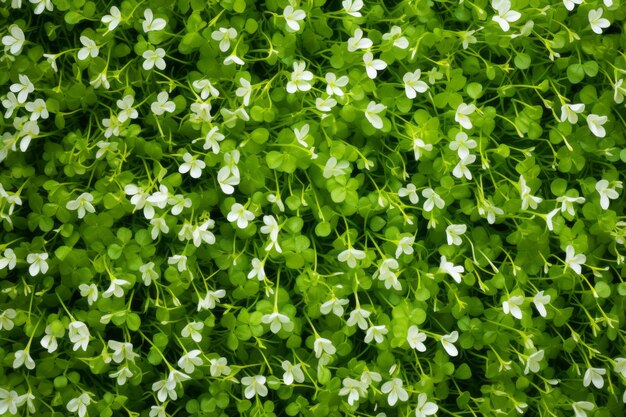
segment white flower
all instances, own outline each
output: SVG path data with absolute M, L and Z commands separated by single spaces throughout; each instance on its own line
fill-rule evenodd
M 299 9 L 295 9 L 290 4 L 284 8 L 283 15 L 287 24 L 288 29 L 295 32 L 299 31 L 301 27 L 299 21 L 306 19 L 306 14 L 304 10 Z
M 563 104 L 561 107 L 561 122 L 565 122 L 566 120 L 570 123 L 573 124 L 577 123 L 578 119 L 578 114 L 583 112 L 585 108 L 585 104 L 580 103 L 576 104 Z
M 412 204 L 417 204 L 419 201 L 419 196 L 418 196 L 416 187 L 413 183 L 409 183 L 406 187 L 400 188 L 398 191 L 398 196 L 401 197 L 406 197 L 408 196 Z
M 161 48 L 156 48 L 155 50 L 149 49 L 143 52 L 142 56 L 144 59 L 143 66 L 144 70 L 150 70 L 155 67 L 160 70 L 164 70 L 166 67 L 166 63 L 164 59 L 165 55 L 165 50 Z
M 19 55 L 22 49 L 25 42 L 25 37 L 24 33 L 20 27 L 15 24 L 11 24 L 8 29 L 9 34 L 3 37 L 2 38 L 2 43 L 5 47 L 5 50 L 8 50 L 11 54 L 16 56 Z
M 580 266 L 586 262 L 586 256 L 583 254 L 576 254 L 573 246 L 569 244 L 566 248 L 565 268 L 564 271 L 566 271 L 568 267 L 578 274 L 581 274 L 582 268 Z
M 603 29 L 610 27 L 610 22 L 606 18 L 602 18 L 603 12 L 602 7 L 597 9 L 591 9 L 588 13 L 588 17 L 589 23 L 593 32 L 597 34 L 602 34 Z
M 95 212 L 95 209 L 91 203 L 93 200 L 93 196 L 89 193 L 83 193 L 75 199 L 70 201 L 66 204 L 66 208 L 73 211 L 76 210 L 79 219 L 81 219 L 85 216 L 86 212 L 93 213 Z
M 262 323 L 266 324 L 270 324 L 270 328 L 271 332 L 275 334 L 279 332 L 284 326 L 286 331 L 290 326 L 286 326 L 290 321 L 289 317 L 276 311 L 272 313 L 263 315 L 261 319 Z
M 29 268 L 29 272 L 31 276 L 35 276 L 40 273 L 44 274 L 48 271 L 49 267 L 46 261 L 48 258 L 48 253 L 32 253 L 28 255 L 26 261 L 30 264 Z
M 370 317 L 371 314 L 372 313 L 360 307 L 356 307 L 350 314 L 348 319 L 346 323 L 349 327 L 353 327 L 356 323 L 360 329 L 365 330 L 369 327 L 366 319 Z
M 14 324 L 13 320 L 16 316 L 16 310 L 10 308 L 5 310 L 0 314 L 0 330 L 4 330 L 3 329 L 8 331 L 13 329 L 14 328 Z
M 389 289 L 393 288 L 396 290 L 401 291 L 402 287 L 395 272 L 399 267 L 398 263 L 395 259 L 389 258 L 391 259 L 384 259 L 379 266 L 378 270 L 374 272 L 373 277 L 384 281 L 385 288 Z
M 259 281 L 263 281 L 266 277 L 266 275 L 264 269 L 264 262 L 260 260 L 257 258 L 253 258 L 251 262 L 252 266 L 252 270 L 248 273 L 247 278 L 250 279 L 255 278 L 256 276 Z
M 5 269 L 3 268 L 8 267 L 10 271 L 11 270 L 15 268 L 17 261 L 17 257 L 14 252 L 12 248 L 6 248 L 4 252 L 2 257 L 0 257 L 0 270 Z M 0 324 L 0 331 L 1 329 L 2 328 Z
M 153 226 L 151 230 L 151 236 L 152 240 L 156 240 L 160 233 L 165 233 L 165 234 L 169 232 L 169 228 L 166 223 L 165 219 L 162 217 L 158 217 L 150 220 L 150 224 Z
M 250 101 L 252 91 L 252 87 L 250 83 L 246 78 L 240 77 L 239 82 L 241 87 L 237 88 L 235 93 L 237 97 L 242 97 L 243 99 L 243 104 L 244 106 L 248 106 Z
M 361 17 L 362 15 L 360 11 L 364 5 L 363 0 L 343 0 L 342 2 L 342 6 L 346 13 L 354 17 Z
M 214 154 L 219 154 L 220 150 L 220 146 L 219 142 L 224 141 L 225 137 L 219 130 L 218 126 L 214 126 L 206 135 L 204 139 L 203 150 L 207 150 L 211 149 Z M 196 140 L 201 140 L 200 138 Z
M 586 411 L 591 411 L 596 407 L 593 403 L 586 401 L 573 402 L 572 407 L 575 413 L 575 417 L 587 417 Z
M 430 144 L 425 144 L 425 143 L 422 139 L 418 138 L 413 138 L 413 148 L 415 160 L 418 161 L 420 158 L 422 154 L 422 150 L 428 152 L 432 151 L 434 145 Z
M 173 113 L 177 107 L 173 101 L 169 101 L 169 94 L 164 91 L 157 94 L 157 100 L 151 104 L 151 110 L 153 114 L 158 116 L 163 114 L 166 112 Z
M 191 337 L 195 342 L 199 343 L 202 339 L 202 331 L 204 327 L 204 322 L 190 322 L 182 329 L 181 334 L 182 337 Z
M 614 371 L 619 374 L 624 378 L 626 378 L 626 358 L 617 357 L 619 358 L 615 358 L 615 360 Z
M 384 383 L 381 388 L 382 393 L 389 395 L 387 399 L 390 406 L 394 406 L 398 400 L 403 401 L 407 401 L 409 397 L 407 391 L 403 387 L 403 382 L 400 378 L 395 378 L 390 381 Z
M 367 119 L 372 125 L 375 129 L 382 129 L 383 125 L 383 121 L 379 114 L 387 108 L 382 104 L 377 103 L 373 101 L 370 101 L 364 114 Z
M 463 128 L 467 129 L 471 129 L 473 126 L 471 121 L 468 116 L 472 114 L 476 111 L 476 106 L 473 104 L 468 104 L 462 103 L 458 105 L 458 106 L 455 112 L 455 121 L 460 124 Z
M 374 79 L 377 75 L 377 71 L 383 71 L 387 66 L 386 62 L 380 59 L 374 59 L 372 53 L 368 51 L 363 56 L 363 60 L 367 74 L 370 79 Z
M 36 5 L 36 6 L 34 10 L 34 14 L 37 15 L 42 14 L 44 10 L 52 11 L 55 9 L 51 0 L 29 0 L 31 4 Z
M 581 197 L 576 197 L 560 196 L 555 200 L 561 204 L 560 212 L 566 212 L 572 216 L 576 215 L 575 214 L 574 203 L 582 204 L 585 202 L 585 198 Z
M 346 75 L 337 78 L 335 74 L 330 72 L 325 75 L 325 79 L 327 83 L 326 91 L 328 95 L 332 95 L 343 96 L 344 94 L 342 87 L 345 87 L 349 83 L 349 79 Z
M 600 206 L 605 210 L 609 209 L 610 200 L 614 200 L 619 198 L 619 194 L 616 188 L 622 188 L 622 184 L 621 181 L 616 182 L 614 186 L 610 188 L 610 182 L 604 179 L 601 179 L 596 183 L 595 188 L 600 196 Z
M 448 245 L 454 245 L 459 246 L 462 244 L 462 240 L 461 236 L 466 232 L 467 228 L 466 224 L 452 224 L 446 227 L 446 233 L 447 241 Z
M 427 92 L 428 86 L 425 82 L 420 80 L 422 70 L 418 69 L 413 72 L 408 72 L 403 76 L 403 80 L 405 89 L 405 93 L 408 98 L 413 99 L 417 97 L 417 93 L 422 93 Z
M 231 370 L 229 366 L 227 366 L 227 358 L 221 357 L 217 359 L 209 359 L 210 367 L 210 372 L 212 377 L 226 376 L 230 374 Z
M 109 374 L 109 377 L 118 379 L 117 380 L 117 384 L 121 386 L 125 384 L 128 378 L 130 378 L 134 375 L 126 365 L 119 367 L 118 371 L 113 373 Z
M 145 34 L 151 31 L 158 31 L 164 29 L 167 23 L 164 19 L 160 18 L 154 18 L 152 10 L 148 8 L 144 12 L 144 19 L 142 22 L 142 27 Z
M 348 175 L 350 171 L 349 172 L 350 165 L 348 161 L 339 161 L 333 156 L 331 156 L 325 165 L 323 173 L 324 178 L 338 177 L 339 176 Z
M 6 119 L 10 118 L 13 114 L 13 112 L 17 110 L 20 106 L 17 96 L 13 92 L 9 92 L 2 101 L 2 105 L 6 110 L 4 116 Z
M 281 365 L 285 372 L 283 375 L 283 382 L 287 385 L 291 385 L 294 381 L 298 383 L 303 383 L 305 379 L 304 374 L 301 368 L 301 364 L 297 364 L 295 365 L 288 361 L 289 360 L 284 360 Z
M 70 400 L 66 406 L 67 410 L 73 413 L 77 412 L 79 417 L 85 417 L 87 414 L 87 407 L 91 402 L 91 397 L 86 393 L 84 393 L 79 396 Z
M 528 356 L 524 373 L 525 375 L 531 372 L 535 373 L 539 371 L 540 367 L 540 362 L 544 357 L 544 350 L 540 350 Z
M 527 186 L 526 182 L 523 176 L 520 176 L 520 187 L 521 191 L 520 192 L 522 201 L 521 206 L 521 210 L 526 210 L 529 208 L 536 209 L 538 204 L 544 200 L 539 197 L 531 195 L 531 188 Z
M 149 263 L 141 265 L 139 269 L 142 275 L 142 279 L 145 286 L 150 286 L 153 281 L 159 280 L 159 275 L 154 269 L 155 265 L 154 262 L 149 262 Z
M 521 18 L 521 15 L 518 11 L 510 10 L 511 4 L 509 0 L 492 0 L 492 6 L 498 14 L 492 17 L 492 20 L 498 23 L 503 31 L 507 32 L 510 28 L 509 23 L 515 22 Z
M 25 109 L 31 113 L 30 120 L 38 120 L 39 118 L 46 119 L 50 116 L 49 115 L 45 101 L 39 98 L 31 102 L 26 102 Z
M 462 279 L 460 274 L 465 271 L 463 266 L 456 266 L 451 262 L 447 261 L 446 257 L 442 255 L 440 261 L 440 265 L 439 269 L 440 271 L 449 275 L 458 283 L 461 283 Z
M 102 72 L 97 75 L 94 79 L 90 81 L 90 84 L 96 89 L 101 87 L 102 86 L 106 89 L 108 90 L 110 88 L 110 84 L 107 78 L 106 73 L 107 72 Z
M 278 234 L 280 230 L 280 226 L 274 216 L 269 216 L 264 216 L 263 219 L 264 225 L 260 229 L 261 233 L 269 235 L 271 243 L 264 249 L 267 251 L 271 250 L 272 247 L 275 247 L 278 252 L 283 252 L 277 242 Z
M 85 323 L 78 321 L 74 321 L 69 324 L 68 330 L 68 334 L 71 342 L 74 343 L 73 350 L 76 351 L 79 347 L 86 352 L 89 341 L 90 335 L 89 330 Z
M 414 325 L 411 325 L 408 330 L 407 341 L 412 349 L 416 349 L 420 352 L 426 352 L 426 347 L 423 342 L 425 341 L 427 337 L 425 333 L 420 333 L 418 327 Z
M 35 368 L 35 363 L 27 350 L 19 350 L 15 352 L 15 357 L 12 365 L 14 369 L 17 369 L 23 365 L 28 369 L 31 370 Z
M 264 397 L 268 395 L 268 390 L 265 385 L 266 381 L 266 377 L 261 375 L 251 376 L 242 377 L 241 382 L 245 387 L 244 394 L 247 399 L 252 399 L 258 394 L 259 396 Z
M 470 150 L 477 147 L 477 142 L 473 139 L 469 139 L 468 135 L 464 132 L 460 131 L 455 135 L 455 139 L 449 144 L 449 148 L 454 151 L 457 151 L 459 158 L 463 159 L 470 155 Z
M 426 212 L 431 212 L 435 206 L 439 209 L 443 209 L 445 207 L 445 203 L 443 199 L 431 188 L 427 188 L 422 191 L 422 196 L 426 198 L 425 202 L 423 207 Z
M 332 311 L 336 316 L 341 317 L 344 312 L 343 306 L 349 304 L 349 299 L 339 299 L 333 296 L 331 299 L 323 303 L 320 307 L 320 312 L 325 315 L 329 314 Z M 1 322 L 0 327 L 1 329 Z
M 28 94 L 33 92 L 35 90 L 34 86 L 27 75 L 19 74 L 18 76 L 19 82 L 15 83 L 10 86 L 10 91 L 17 94 L 17 99 L 18 103 L 25 103 L 27 100 Z
M 179 272 L 182 272 L 187 270 L 187 264 L 186 266 L 187 258 L 185 255 L 173 255 L 168 258 L 168 265 L 176 265 Z
M 367 49 L 373 47 L 373 42 L 368 38 L 363 36 L 363 32 L 361 28 L 356 28 L 354 32 L 352 37 L 348 39 L 347 44 L 347 48 L 349 52 L 354 52 L 360 49 Z
M 232 64 L 243 65 L 246 63 L 233 52 L 228 56 L 224 59 L 223 64 L 227 66 Z
M 204 79 L 200 79 L 193 82 L 192 85 L 195 91 L 200 93 L 201 100 L 206 100 L 210 95 L 214 97 L 219 97 L 219 92 L 212 84 L 209 80 Z
M 191 114 L 190 115 L 190 120 L 195 123 L 210 123 L 213 117 L 211 114 L 212 105 L 208 102 L 195 102 L 190 105 Z
M 379 325 L 377 326 L 371 326 L 367 329 L 366 334 L 364 339 L 365 343 L 369 343 L 374 340 L 378 343 L 382 343 L 384 340 L 384 336 L 389 332 L 385 325 Z
M 111 31 L 115 29 L 120 23 L 122 19 L 121 13 L 118 7 L 112 6 L 109 11 L 110 15 L 105 15 L 101 18 L 101 22 L 106 25 L 108 30 Z
M 367 386 L 361 381 L 356 380 L 351 378 L 344 378 L 342 382 L 344 388 L 340 388 L 339 395 L 342 396 L 348 395 L 347 403 L 352 406 L 361 397 L 365 397 L 367 394 Z
M 168 379 L 160 380 L 156 381 L 152 386 L 153 391 L 157 392 L 157 397 L 159 401 L 164 402 L 169 398 L 176 400 L 178 396 L 175 390 L 176 386 L 176 381 Z
M 408 39 L 402 35 L 401 29 L 399 26 L 393 25 L 388 33 L 383 34 L 382 39 L 385 40 L 393 40 L 393 46 L 394 46 L 400 49 L 404 49 L 408 48 L 409 44 Z
M 545 306 L 545 304 L 549 303 L 551 299 L 552 298 L 548 295 L 544 295 L 544 291 L 542 290 L 537 293 L 533 298 L 533 302 L 537 310 L 542 317 L 546 317 L 547 316 L 547 312 Z
M 231 209 L 227 216 L 227 220 L 232 223 L 235 222 L 237 223 L 237 227 L 241 229 L 245 229 L 250 221 L 254 220 L 255 216 L 252 212 L 247 210 L 244 206 L 238 203 L 234 203 L 231 207 Z
M 82 297 L 87 297 L 87 301 L 89 305 L 91 305 L 98 300 L 98 289 L 96 285 L 92 283 L 93 284 L 81 284 L 79 287 L 80 293 Z
M 475 162 L 476 158 L 476 155 L 470 154 L 461 159 L 454 168 L 452 174 L 457 178 L 461 178 L 465 177 L 468 181 L 472 179 L 472 175 L 470 169 L 466 166 Z
M 498 207 L 495 206 L 491 201 L 487 200 L 483 200 L 481 205 L 478 207 L 478 211 L 481 216 L 487 216 L 488 224 L 492 224 L 496 221 L 496 216 L 504 214 L 504 211 Z
M 595 136 L 601 138 L 606 136 L 606 131 L 603 125 L 607 122 L 608 118 L 607 116 L 601 116 L 594 114 L 589 114 L 586 119 L 590 130 Z
M 287 84 L 286 89 L 288 93 L 292 94 L 298 91 L 307 91 L 311 89 L 311 85 L 309 81 L 313 80 L 313 74 L 309 71 L 305 70 L 306 66 L 306 63 L 302 61 L 292 63 L 294 69 L 291 75 L 291 79 Z
M 336 348 L 335 348 L 330 340 L 317 336 L 314 342 L 314 351 L 317 359 L 321 358 L 322 352 L 327 354 L 332 355 L 336 352 Z
M 414 250 L 412 246 L 414 242 L 415 238 L 414 236 L 408 236 L 410 237 L 405 237 L 401 238 L 396 249 L 395 254 L 396 259 L 399 258 L 402 254 L 411 255 L 414 251 Z
M 236 38 L 237 32 L 235 28 L 227 28 L 221 27 L 216 31 L 212 32 L 211 37 L 212 39 L 220 42 L 219 47 L 220 51 L 225 52 L 230 49 L 230 41 Z
M 434 415 L 438 411 L 438 407 L 435 403 L 431 402 L 427 402 L 427 394 L 421 392 L 418 396 L 418 403 L 415 412 L 415 417 L 425 417 L 430 415 Z
M 440 340 L 442 345 L 446 351 L 450 356 L 458 356 L 458 350 L 454 344 L 458 339 L 458 331 L 454 331 L 447 335 L 441 336 Z
M 201 353 L 201 350 L 194 349 L 183 355 L 178 361 L 177 365 L 187 373 L 193 373 L 196 366 L 202 366 L 203 363 L 202 358 L 198 357 Z
M 604 383 L 602 376 L 606 374 L 606 369 L 602 368 L 595 368 L 591 367 L 586 370 L 583 380 L 583 384 L 586 388 L 592 383 L 598 389 L 603 389 Z
M 118 364 L 127 360 L 133 362 L 139 355 L 133 352 L 133 344 L 126 342 L 120 342 L 113 340 L 108 340 L 107 345 L 109 349 L 113 350 L 113 354 L 111 356 L 114 362 L 118 363 Z
M 324 112 L 329 112 L 337 105 L 337 101 L 331 97 L 328 97 L 323 99 L 319 97 L 317 97 L 315 103 L 316 107 L 319 111 Z
M 184 163 L 179 166 L 179 172 L 182 174 L 189 172 L 191 177 L 197 179 L 202 175 L 202 171 L 206 166 L 205 162 L 200 159 L 194 158 L 190 153 L 186 152 L 183 156 Z
M 304 124 L 300 129 L 298 128 L 294 128 L 294 134 L 298 143 L 303 146 L 303 147 L 308 148 L 308 144 L 305 140 L 309 133 L 310 129 L 310 128 L 309 124 Z M 268 198 L 269 200 L 269 195 Z
M 102 297 L 107 298 L 111 297 L 112 295 L 118 298 L 124 296 L 124 291 L 123 287 L 130 285 L 130 282 L 126 280 L 113 277 L 111 281 L 110 285 L 107 290 L 103 292 Z
M 83 46 L 78 52 L 77 56 L 79 60 L 85 60 L 90 56 L 93 58 L 97 57 L 99 53 L 99 48 L 93 40 L 86 36 L 80 36 L 80 41 Z
M 341 262 L 346 262 L 350 268 L 355 268 L 357 260 L 363 260 L 366 256 L 365 251 L 350 248 L 341 252 L 338 256 L 338 260 Z
M 220 299 L 225 297 L 226 293 L 225 289 L 220 289 L 215 291 L 208 291 L 204 299 L 199 299 L 197 309 L 198 311 L 205 310 L 210 310 L 216 307 L 216 303 L 220 301 Z
M 464 49 L 468 49 L 469 45 L 477 43 L 477 37 L 473 36 L 476 32 L 476 30 L 471 30 L 469 31 L 460 32 L 459 35 L 461 37 L 463 50 Z
M 578 5 L 582 4 L 583 0 L 563 0 L 564 5 L 568 11 L 572 11 L 575 7 L 577 5 Z
M 122 123 L 130 119 L 135 119 L 139 116 L 137 110 L 133 108 L 134 101 L 134 97 L 131 95 L 125 95 L 121 100 L 117 100 L 116 104 L 121 111 L 119 113 L 117 117 L 119 122 Z
M 524 296 L 512 296 L 507 300 L 502 303 L 502 307 L 505 314 L 510 314 L 514 317 L 520 320 L 522 319 L 522 312 L 520 308 L 524 301 Z
M 6 415 L 7 411 L 12 415 L 17 414 L 18 408 L 16 407 L 20 406 L 19 401 L 18 393 L 15 391 L 8 391 L 0 387 L 0 414 Z
M 624 83 L 624 79 L 620 79 L 615 81 L 614 88 L 614 99 L 615 103 L 620 104 L 624 101 L 624 95 L 626 95 L 626 87 L 622 87 L 623 83 Z

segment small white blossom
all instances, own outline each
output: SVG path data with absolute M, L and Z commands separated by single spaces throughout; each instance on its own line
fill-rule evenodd
M 255 217 L 253 213 L 245 208 L 244 206 L 238 203 L 234 203 L 231 207 L 231 209 L 227 216 L 227 220 L 232 223 L 236 222 L 238 228 L 243 229 L 247 227 L 249 222 L 254 220 Z
M 196 366 L 202 366 L 203 364 L 202 358 L 199 357 L 202 352 L 199 350 L 195 349 L 190 351 L 185 354 L 179 359 L 177 363 L 180 368 L 188 374 L 193 373 Z
M 191 337 L 195 342 L 199 343 L 202 339 L 202 331 L 204 327 L 204 322 L 190 322 L 182 329 L 181 334 L 182 337 Z
M 80 293 L 82 297 L 87 297 L 87 301 L 89 305 L 91 305 L 98 300 L 98 289 L 96 285 L 92 283 L 93 284 L 81 284 L 79 287 Z
M 179 172 L 182 174 L 189 172 L 190 176 L 195 179 L 200 178 L 202 171 L 206 166 L 205 162 L 200 159 L 193 157 L 190 153 L 186 152 L 183 156 L 184 163 L 179 166 Z
M 510 314 L 517 319 L 520 320 L 522 319 L 522 312 L 520 307 L 524 301 L 524 296 L 512 296 L 507 300 L 502 303 L 502 307 L 505 314 Z
M 317 336 L 314 342 L 314 351 L 317 359 L 321 358 L 322 352 L 327 354 L 332 355 L 336 352 L 336 348 L 335 348 L 330 340 Z
M 144 12 L 144 19 L 142 22 L 142 27 L 145 34 L 152 31 L 159 31 L 165 28 L 167 22 L 162 18 L 154 18 L 152 10 L 148 8 Z
M 361 260 L 365 258 L 366 255 L 364 251 L 350 248 L 341 252 L 338 256 L 338 260 L 341 262 L 346 262 L 350 268 L 355 268 L 357 260 Z
M 108 15 L 104 15 L 101 19 L 101 22 L 106 25 L 109 31 L 113 31 L 121 22 L 122 18 L 121 13 L 118 7 L 112 6 L 110 10 Z
M 71 342 L 74 343 L 73 350 L 76 351 L 79 347 L 86 352 L 89 341 L 90 335 L 89 330 L 85 323 L 78 321 L 74 321 L 69 324 L 68 330 L 68 334 Z
M 578 120 L 578 114 L 582 113 L 585 108 L 585 104 L 580 103 L 576 104 L 566 104 L 561 105 L 561 122 L 567 121 L 572 124 L 576 124 Z
M 314 77 L 312 72 L 306 70 L 306 63 L 302 61 L 298 61 L 293 63 L 294 70 L 291 74 L 291 78 L 286 87 L 287 92 L 291 94 L 295 93 L 298 91 L 309 91 L 312 87 L 310 81 L 312 81 Z
M 600 196 L 600 206 L 605 210 L 609 209 L 610 200 L 614 200 L 619 198 L 619 192 L 615 189 L 621 189 L 622 185 L 621 181 L 614 182 L 613 187 L 610 187 L 610 182 L 604 179 L 601 179 L 596 183 L 595 188 Z
M 265 386 L 266 382 L 266 377 L 261 375 L 254 376 L 247 376 L 242 378 L 241 382 L 245 387 L 244 391 L 244 395 L 247 399 L 251 399 L 258 395 L 262 397 L 267 396 L 268 392 L 268 388 Z
M 378 71 L 382 71 L 387 67 L 387 63 L 380 59 L 374 59 L 373 54 L 369 51 L 363 54 L 363 60 L 367 74 L 370 79 L 375 79 Z
M 281 329 L 285 328 L 286 331 L 291 326 L 287 326 L 290 322 L 289 317 L 276 311 L 275 311 L 270 314 L 266 314 L 262 316 L 261 321 L 265 324 L 270 324 L 270 328 L 271 332 L 275 334 L 279 332 Z
M 2 37 L 2 43 L 5 47 L 5 51 L 8 50 L 11 54 L 16 56 L 19 55 L 22 49 L 25 42 L 25 37 L 24 33 L 20 27 L 15 24 L 13 24 L 8 27 L 8 32 L 9 34 Z
M 342 6 L 345 12 L 350 15 L 354 17 L 361 17 L 362 15 L 360 11 L 364 5 L 363 0 L 343 0 L 342 2 Z
M 341 317 L 344 312 L 344 306 L 350 303 L 348 299 L 339 299 L 334 297 L 329 300 L 323 303 L 320 307 L 320 312 L 325 315 L 329 314 L 332 311 L 336 316 Z
M 446 351 L 450 356 L 458 356 L 458 350 L 454 344 L 458 339 L 458 331 L 454 331 L 447 335 L 442 336 L 440 341 L 442 345 Z
M 468 129 L 472 129 L 473 125 L 469 117 L 469 115 L 473 114 L 476 110 L 476 106 L 473 104 L 468 104 L 462 103 L 458 105 L 458 106 L 455 112 L 455 121 L 460 124 L 463 128 Z
M 95 207 L 91 204 L 93 201 L 93 196 L 89 193 L 83 193 L 74 200 L 69 201 L 66 205 L 67 210 L 77 211 L 78 218 L 81 219 L 85 216 L 86 212 L 95 213 Z
M 413 99 L 417 97 L 417 93 L 422 93 L 427 92 L 428 86 L 425 82 L 420 80 L 422 70 L 418 69 L 413 72 L 408 72 L 403 76 L 403 80 L 405 89 L 405 93 L 408 98 Z
M 114 296 L 118 298 L 124 296 L 124 286 L 129 286 L 130 282 L 126 280 L 113 277 L 111 281 L 110 285 L 107 290 L 104 291 L 102 295 L 103 298 L 108 298 Z
M 294 382 L 299 383 L 303 383 L 305 379 L 304 374 L 301 368 L 301 364 L 297 364 L 295 365 L 288 361 L 289 360 L 284 360 L 281 365 L 284 371 L 283 377 L 283 381 L 286 385 L 290 385 L 294 383 Z
M 447 261 L 446 257 L 442 255 L 440 261 L 440 265 L 439 269 L 440 271 L 449 275 L 458 283 L 462 283 L 462 278 L 461 274 L 465 271 L 463 266 L 456 266 L 451 262 Z
M 609 27 L 610 23 L 608 19 L 602 17 L 603 13 L 602 7 L 597 9 L 593 9 L 589 10 L 588 14 L 588 18 L 590 26 L 593 32 L 597 34 L 602 34 L 603 30 Z
M 595 368 L 591 367 L 586 370 L 583 379 L 583 386 L 588 387 L 591 383 L 598 389 L 602 389 L 604 385 L 604 381 L 602 376 L 606 374 L 606 369 L 602 368 Z
M 415 417 L 424 417 L 436 414 L 438 407 L 435 403 L 427 401 L 427 394 L 421 392 L 418 396 L 418 403 L 415 412 Z
M 166 112 L 171 113 L 175 112 L 176 106 L 173 101 L 169 101 L 169 95 L 165 90 L 157 95 L 157 101 L 151 103 L 151 110 L 153 114 L 157 116 L 162 115 Z
M 98 56 L 99 52 L 99 48 L 93 40 L 86 36 L 80 36 L 80 41 L 83 46 L 78 52 L 77 56 L 79 60 L 84 60 L 89 57 L 94 58 Z
M 384 337 L 388 332 L 388 328 L 384 325 L 379 325 L 377 326 L 371 326 L 366 330 L 366 334 L 364 339 L 365 343 L 370 343 L 373 339 L 377 343 L 381 343 L 384 341 Z
M 24 365 L 27 369 L 32 370 L 35 368 L 35 363 L 27 350 L 19 350 L 15 352 L 15 357 L 12 365 L 14 369 L 17 369 Z
M 35 89 L 34 85 L 33 85 L 28 76 L 23 74 L 18 75 L 19 82 L 13 84 L 9 87 L 11 92 L 17 94 L 17 103 L 26 103 L 28 96 L 28 94 L 32 93 Z
M 211 37 L 214 40 L 219 41 L 219 49 L 223 52 L 227 52 L 230 48 L 230 41 L 236 38 L 237 32 L 235 28 L 227 28 L 221 27 L 216 31 L 212 32 Z
M 221 357 L 217 359 L 209 359 L 210 367 L 210 372 L 212 377 L 228 376 L 230 374 L 231 370 L 229 366 L 227 366 L 227 358 Z
M 492 20 L 498 23 L 503 31 L 506 32 L 510 29 L 509 23 L 515 22 L 521 18 L 521 13 L 511 10 L 511 4 L 509 0 L 492 0 L 492 6 L 498 14 L 492 17 Z
M 409 396 L 407 391 L 403 387 L 403 382 L 400 378 L 395 378 L 391 380 L 384 383 L 381 388 L 382 393 L 388 394 L 387 400 L 390 406 L 394 406 L 397 402 L 399 400 L 404 402 L 408 400 Z
M 597 137 L 601 138 L 606 136 L 606 131 L 603 125 L 607 122 L 608 118 L 607 116 L 602 116 L 594 114 L 589 114 L 586 119 L 589 128 L 592 133 Z
M 565 269 L 566 271 L 568 267 L 578 274 L 581 274 L 582 269 L 581 267 L 586 261 L 586 256 L 583 254 L 576 254 L 573 246 L 569 244 L 566 248 Z
M 540 362 L 544 357 L 544 350 L 540 350 L 528 356 L 524 373 L 526 376 L 530 372 L 535 373 L 539 371 L 540 367 Z
M 49 267 L 48 262 L 47 264 L 48 254 L 46 253 L 32 253 L 28 255 L 26 261 L 30 264 L 29 269 L 29 273 L 31 276 L 35 276 L 40 273 L 44 274 L 48 271 Z
M 91 403 L 91 399 L 88 393 L 84 393 L 79 396 L 72 399 L 68 402 L 66 406 L 67 410 L 73 413 L 77 412 L 79 417 L 85 417 L 87 414 L 87 406 Z
M 142 56 L 144 59 L 143 66 L 142 64 L 144 70 L 150 70 L 154 67 L 160 70 L 164 70 L 166 67 L 166 63 L 164 59 L 165 55 L 165 50 L 161 48 L 157 48 L 153 50 L 149 49 L 143 52 Z
M 377 103 L 373 101 L 370 101 L 366 109 L 364 114 L 366 118 L 371 124 L 374 128 L 378 129 L 382 129 L 383 125 L 383 121 L 379 114 L 387 108 L 383 104 Z
M 575 413 L 575 417 L 587 417 L 586 411 L 591 411 L 596 407 L 593 403 L 586 401 L 573 402 L 572 407 Z
M 346 86 L 349 82 L 349 78 L 345 75 L 341 76 L 338 79 L 335 74 L 330 72 L 325 75 L 325 79 L 327 84 L 326 91 L 328 95 L 332 95 L 343 96 L 344 94 L 342 88 Z
M 363 33 L 362 29 L 358 28 L 354 32 L 352 37 L 350 37 L 347 42 L 347 48 L 349 52 L 354 52 L 360 49 L 367 49 L 373 47 L 373 43 L 368 37 L 363 37 Z
M 423 342 L 427 339 L 426 334 L 420 333 L 418 327 L 414 325 L 409 327 L 407 337 L 407 341 L 412 349 L 415 349 L 420 352 L 426 352 L 426 347 Z
M 295 32 L 299 31 L 301 27 L 299 22 L 306 18 L 306 11 L 299 9 L 294 9 L 294 6 L 289 5 L 284 8 L 283 15 L 287 24 L 288 30 Z
M 533 302 L 535 306 L 535 307 L 541 316 L 545 318 L 547 316 L 547 312 L 545 306 L 545 304 L 549 303 L 551 299 L 552 298 L 548 295 L 544 295 L 544 291 L 542 290 L 537 293 L 533 298 Z
M 346 323 L 349 327 L 353 327 L 356 323 L 360 329 L 365 330 L 369 327 L 367 321 L 371 314 L 372 313 L 360 307 L 356 307 L 350 314 L 348 319 Z

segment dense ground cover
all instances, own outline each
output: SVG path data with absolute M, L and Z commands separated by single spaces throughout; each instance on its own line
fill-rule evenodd
M 622 183 L 625 169 L 626 9 L 618 0 L 373 1 L 199 0 L 162 1 L 4 0 L 0 5 L 0 34 L 4 50 L 0 59 L 0 222 L 0 415 L 47 416 L 433 416 L 621 416 L 626 402 L 625 261 L 626 226 Z

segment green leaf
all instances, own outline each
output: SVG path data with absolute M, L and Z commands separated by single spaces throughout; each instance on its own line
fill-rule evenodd
M 515 56 L 514 61 L 515 66 L 519 69 L 524 70 L 529 68 L 532 62 L 532 60 L 531 56 L 525 53 L 520 53 Z

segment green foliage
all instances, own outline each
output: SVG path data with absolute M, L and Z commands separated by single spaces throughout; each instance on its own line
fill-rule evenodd
M 625 261 L 626 224 L 622 194 L 626 159 L 625 6 L 619 1 L 445 1 L 128 0 L 118 3 L 78 0 L 12 0 L 0 4 L 0 34 L 4 50 L 0 62 L 0 343 L 0 415 L 156 416 L 410 416 L 444 415 L 621 416 L 626 402 Z

